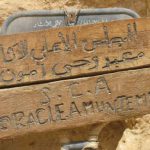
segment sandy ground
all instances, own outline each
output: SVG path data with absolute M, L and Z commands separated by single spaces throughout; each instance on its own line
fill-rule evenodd
M 55 9 L 65 9 L 69 7 L 82 8 L 94 8 L 99 7 L 97 8 L 108 7 L 124 7 L 132 9 L 139 13 L 142 17 L 146 17 L 145 16 L 149 17 L 150 15 L 150 0 L 0 0 L 0 26 L 6 18 L 11 14 L 20 11 L 28 10 Z M 102 140 L 103 145 L 102 146 L 103 150 L 115 150 L 113 149 L 122 150 L 150 150 L 150 115 L 146 115 L 138 119 L 127 120 L 123 122 L 121 123 L 123 124 L 117 123 L 114 125 L 107 127 L 105 131 L 100 135 Z M 124 127 L 126 128 L 124 132 Z M 121 135 L 122 137 L 120 140 Z M 123 136 L 122 135 L 123 132 Z

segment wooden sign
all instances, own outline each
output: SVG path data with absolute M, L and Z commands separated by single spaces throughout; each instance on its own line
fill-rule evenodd
M 1 29 L 2 30 L 2 34 L 7 34 L 7 35 L 25 32 L 30 32 L 34 31 L 47 29 L 52 28 L 60 28 L 66 26 L 82 25 L 95 23 L 102 22 L 108 22 L 116 20 L 122 20 L 135 18 L 139 18 L 138 14 L 132 10 L 124 8 L 107 8 L 83 9 L 79 9 L 69 8 L 71 9 L 63 10 L 42 10 L 26 11 L 22 11 L 18 13 L 11 15 L 4 23 Z
M 150 112 L 150 69 L 142 69 L 130 71 L 124 71 L 116 73 L 112 73 L 104 75 L 100 75 L 89 77 L 60 81 L 49 83 L 29 86 L 12 88 L 8 89 L 0 89 L 0 138 L 4 138 L 4 137 L 21 135 L 26 133 L 35 132 L 53 131 L 62 129 L 73 128 L 101 122 L 105 122 L 128 118 L 131 117 L 148 113 Z
M 52 131 L 69 128 L 83 126 L 96 123 L 128 118 L 134 116 L 145 114 L 150 112 L 150 69 L 148 68 L 150 64 L 150 25 L 150 19 L 132 19 L 134 20 L 118 21 L 107 23 L 101 23 L 90 25 L 70 27 L 59 29 L 53 29 L 36 32 L 0 37 L 0 88 L 0 138 L 4 138 L 12 136 L 22 135 L 26 133 L 37 132 Z
M 91 25 L 70 27 L 55 29 L 45 30 L 37 32 L 20 34 L 8 36 L 0 36 L 0 87 L 21 85 L 24 84 L 29 84 L 39 82 L 52 81 L 69 78 L 73 78 L 83 76 L 87 76 L 90 74 L 100 74 L 125 69 L 136 68 L 145 66 L 149 65 L 150 52 L 149 51 L 150 33 L 149 19 L 133 19 L 125 21 L 117 21 L 109 23 L 100 23 Z

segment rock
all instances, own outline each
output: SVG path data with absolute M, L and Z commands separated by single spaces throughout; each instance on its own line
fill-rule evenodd
M 149 144 L 150 142 L 150 115 L 146 115 L 141 118 L 136 119 L 137 122 L 133 128 L 134 129 L 126 129 L 118 145 L 116 150 L 150 150 Z

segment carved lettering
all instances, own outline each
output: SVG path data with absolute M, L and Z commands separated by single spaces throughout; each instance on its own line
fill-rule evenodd
M 111 94 L 110 88 L 108 86 L 107 82 L 104 77 L 99 77 L 101 78 L 98 78 L 96 85 L 96 95 L 100 93 L 101 92 L 105 92 L 109 94 Z
M 56 115 L 56 120 L 59 120 L 57 121 L 61 120 L 65 120 L 67 119 L 63 116 L 64 112 L 63 107 L 64 104 L 62 102 L 61 104 L 57 104 L 55 105 Z
M 73 116 L 75 114 L 76 115 L 80 115 L 80 112 L 75 102 L 71 102 L 70 107 L 70 116 Z
M 46 111 L 45 110 L 44 108 L 39 108 L 36 110 L 36 114 L 38 121 L 39 124 L 44 124 L 48 122 L 48 119 L 42 119 L 42 115 L 41 114 Z
M 148 100 L 150 91 L 149 93 L 144 93 L 139 95 L 127 96 L 125 95 L 116 97 L 113 101 L 110 102 L 109 99 L 104 101 L 102 100 L 90 101 L 81 101 L 83 102 L 77 101 L 71 101 L 70 104 L 68 102 L 69 110 L 70 111 L 65 111 L 64 107 L 65 105 L 64 103 L 56 104 L 52 105 L 52 104 L 47 106 L 38 108 L 34 110 L 27 112 L 19 111 L 6 116 L 0 116 L 0 131 L 6 131 L 12 128 L 20 130 L 18 129 L 24 128 L 27 126 L 32 127 L 30 126 L 34 126 L 48 124 L 59 121 L 64 121 L 76 116 L 83 116 L 91 114 L 100 113 L 115 114 L 113 113 L 128 112 L 133 111 L 135 106 L 134 104 L 138 102 L 138 108 L 139 108 L 144 105 L 147 105 Z M 52 111 L 53 108 L 53 113 Z
M 16 76 L 15 78 L 15 73 L 12 71 L 14 70 L 8 69 L 7 68 L 5 69 L 0 72 L 0 77 L 3 82 L 11 82 L 11 81 L 15 80 Z
M 27 126 L 23 123 L 22 119 L 23 121 L 25 117 L 24 112 L 15 112 L 17 113 L 13 113 L 14 122 L 16 127 L 17 128 L 21 128 L 25 126 Z
M 144 104 L 147 105 L 148 104 L 146 95 L 144 94 L 140 95 L 136 95 L 136 102 L 138 106 L 139 104 L 139 106 Z
M 41 91 L 44 96 L 44 99 L 41 100 L 41 104 L 48 104 L 50 101 L 51 100 L 49 92 L 50 92 L 50 89 L 48 87 L 44 87 Z
M 60 46 L 61 44 L 61 42 L 57 42 L 53 44 L 52 49 L 53 52 L 60 52 L 58 51 L 62 50 Z
M 36 119 L 33 113 L 29 113 L 28 115 L 28 119 L 27 122 L 29 126 L 34 125 L 36 125 L 37 124 Z
M 0 117 L 0 131 L 4 131 L 9 129 L 10 127 L 10 118 L 7 116 L 4 116 Z
M 81 90 L 81 89 L 77 87 L 79 87 L 79 83 L 78 82 L 74 82 L 69 85 L 69 86 L 71 93 L 72 98 L 76 98 L 82 96 L 83 94 L 82 95 Z
M 67 33 L 65 38 L 63 34 L 64 33 L 59 32 L 58 35 L 58 36 L 61 40 L 61 41 L 64 45 L 65 49 L 63 50 L 67 51 L 71 51 L 70 44 L 70 38 L 68 34 Z
M 86 113 L 89 114 L 87 113 L 91 112 L 89 113 L 94 112 L 94 106 L 92 101 L 87 101 L 89 102 L 83 102 L 83 106 Z

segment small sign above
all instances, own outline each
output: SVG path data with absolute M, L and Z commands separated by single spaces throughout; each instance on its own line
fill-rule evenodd
M 4 23 L 2 27 L 2 34 L 14 34 L 24 32 L 29 32 L 46 29 L 51 28 L 57 28 L 66 26 L 70 26 L 86 24 L 91 24 L 99 22 L 107 22 L 115 20 L 129 19 L 134 18 L 138 18 L 139 16 L 137 13 L 129 9 L 121 8 L 104 8 L 100 9 L 84 9 L 78 10 L 74 9 L 65 11 L 65 10 L 50 10 L 31 11 L 21 12 L 13 15 L 8 18 Z

